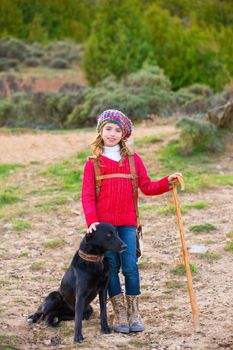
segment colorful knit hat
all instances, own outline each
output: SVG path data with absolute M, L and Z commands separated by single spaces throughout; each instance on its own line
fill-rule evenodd
M 106 110 L 98 116 L 97 121 L 97 132 L 99 132 L 102 127 L 103 126 L 107 123 L 114 123 L 118 125 L 122 130 L 123 134 L 123 137 L 126 138 L 130 137 L 132 130 L 132 123 L 130 119 L 121 112 L 117 110 Z

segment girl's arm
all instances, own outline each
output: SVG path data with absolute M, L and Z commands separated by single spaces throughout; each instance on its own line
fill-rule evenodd
M 139 156 L 138 154 L 134 154 L 135 162 L 137 171 L 138 179 L 138 186 L 142 192 L 146 195 L 159 195 L 169 191 L 172 189 L 172 185 L 168 183 L 168 176 L 165 177 L 157 181 L 152 181 L 148 175 L 144 164 L 142 160 Z
M 89 160 L 88 160 L 84 168 L 83 180 L 82 185 L 82 197 L 81 195 L 83 209 L 86 221 L 88 228 L 92 223 L 96 223 L 99 222 L 97 213 L 96 204 L 95 180 L 95 176 L 93 163 Z

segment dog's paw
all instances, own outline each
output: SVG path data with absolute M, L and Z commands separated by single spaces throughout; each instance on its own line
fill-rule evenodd
M 83 335 L 81 333 L 80 335 L 76 335 L 74 338 L 74 343 L 82 343 L 84 339 Z
M 27 318 L 28 325 L 29 324 L 33 324 L 34 322 L 32 317 L 31 316 Z
M 105 334 L 110 334 L 112 332 L 110 327 L 108 326 L 103 327 L 101 328 L 101 332 Z

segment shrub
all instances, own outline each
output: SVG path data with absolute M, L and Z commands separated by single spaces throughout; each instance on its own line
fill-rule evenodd
M 187 92 L 198 96 L 209 97 L 213 95 L 213 91 L 209 86 L 202 84 L 196 84 L 198 83 L 191 85 L 184 88 L 182 88 L 178 91 L 187 91 Z
M 16 107 L 12 101 L 11 99 L 0 99 L 0 127 L 5 126 L 10 126 L 12 125 L 10 124 L 14 122 L 14 118 L 16 114 Z
M 40 65 L 41 63 L 41 61 L 37 58 L 32 56 L 32 57 L 27 58 L 24 63 L 25 66 L 28 67 L 36 67 Z
M 177 122 L 177 127 L 181 129 L 180 137 L 182 146 L 181 145 L 180 152 L 183 153 L 192 153 L 196 151 L 206 151 L 215 152 L 221 150 L 223 146 L 218 135 L 217 130 L 214 125 L 210 123 L 205 121 L 192 118 L 183 118 Z
M 68 119 L 69 124 L 78 126 L 80 123 L 86 125 L 94 125 L 96 122 L 96 118 L 104 109 L 113 108 L 119 109 L 121 110 L 135 120 L 143 120 L 147 115 L 152 113 L 166 116 L 175 108 L 177 100 L 175 93 L 170 90 L 171 83 L 160 68 L 156 66 L 145 65 L 144 67 L 137 72 L 129 74 L 126 78 L 122 78 L 118 83 L 114 76 L 111 76 L 98 83 L 94 88 L 90 88 L 86 90 L 83 102 L 75 109 Z
M 69 63 L 66 59 L 60 58 L 54 58 L 49 65 L 50 68 L 59 69 L 68 69 L 70 67 Z
M 26 44 L 24 43 L 20 40 L 12 38 L 7 38 L 0 41 L 0 56 L 3 57 L 7 58 L 16 59 L 22 62 L 28 55 L 29 54 L 29 50 Z
M 7 71 L 9 68 L 9 62 L 8 64 L 9 60 L 6 58 L 0 58 L 0 71 Z
M 76 107 L 83 99 L 85 89 L 81 89 L 80 92 L 52 93 L 46 93 L 24 94 L 20 93 L 14 94 L 10 99 L 0 100 L 0 126 L 17 127 L 23 127 L 44 128 L 48 129 L 55 128 L 64 128 L 66 122 L 68 117 Z

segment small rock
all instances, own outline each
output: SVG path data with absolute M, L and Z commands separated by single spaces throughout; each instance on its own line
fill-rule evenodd
M 190 253 L 201 254 L 203 254 L 207 252 L 208 250 L 208 248 L 204 246 L 198 245 L 194 245 L 190 247 L 189 250 Z
M 6 224 L 2 227 L 7 230 L 11 230 L 13 228 L 13 224 L 9 223 Z

